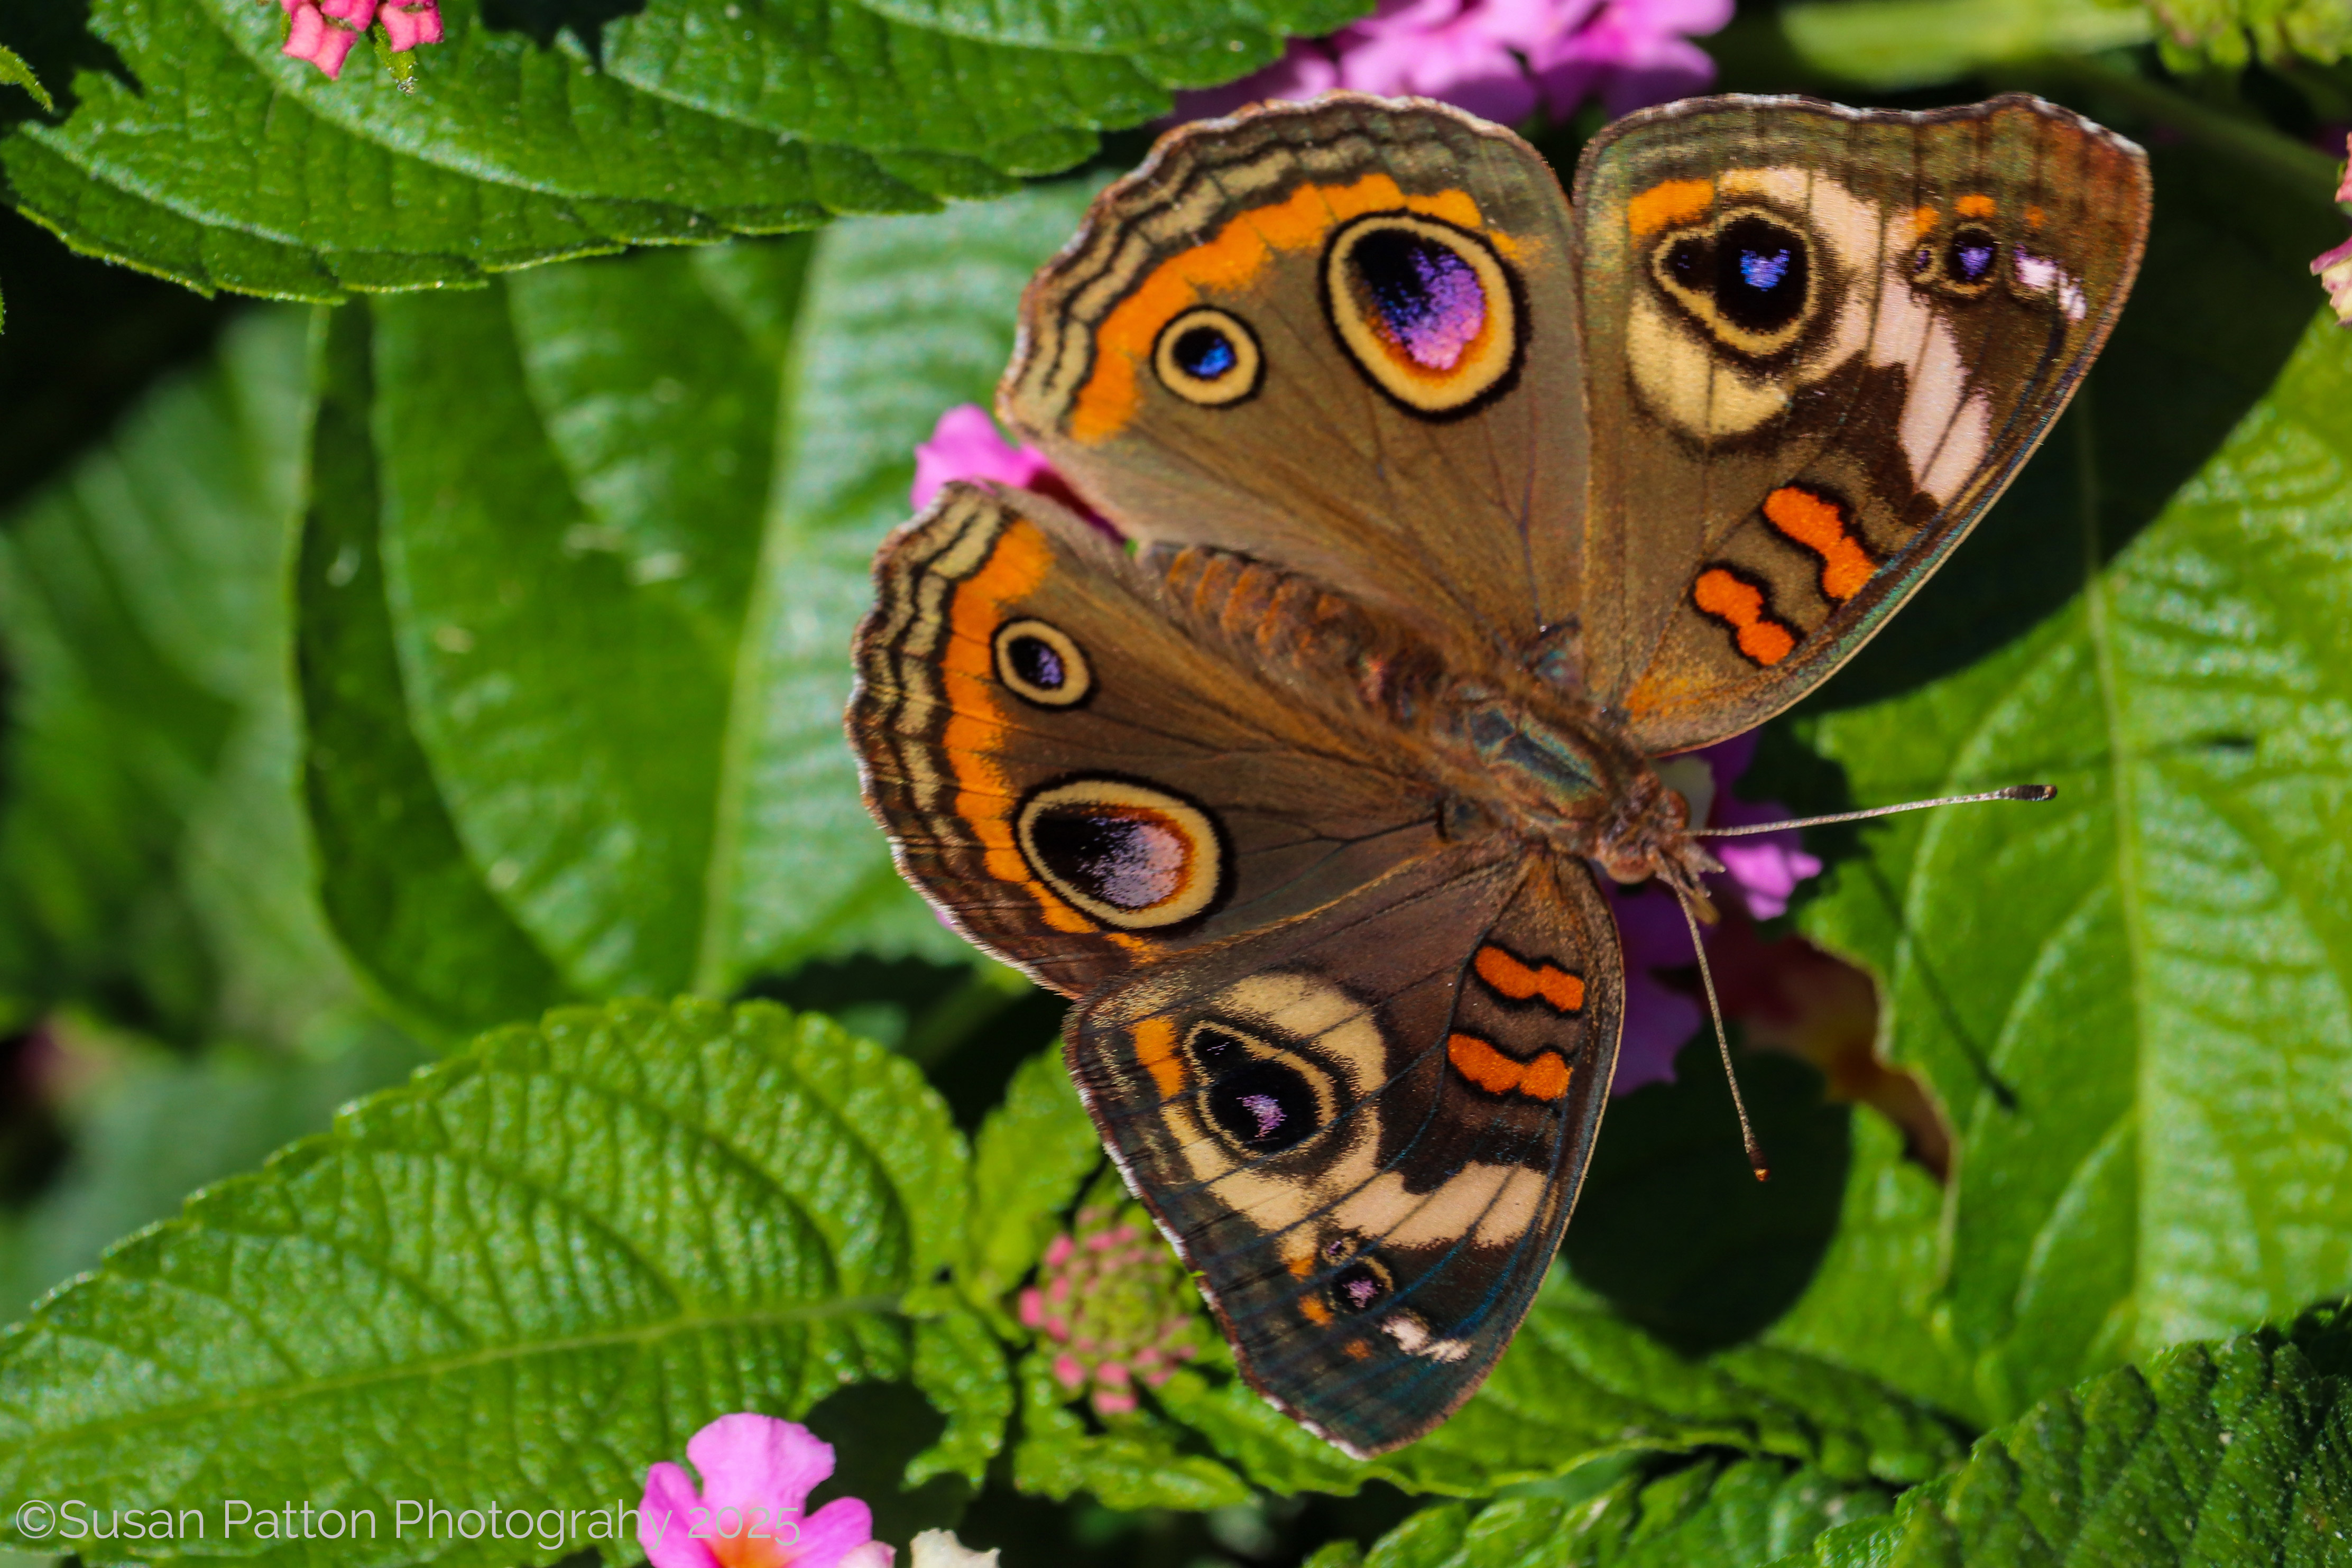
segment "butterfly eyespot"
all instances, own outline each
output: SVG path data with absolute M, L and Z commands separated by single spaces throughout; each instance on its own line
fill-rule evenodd
M 1195 1058 L 1211 1076 L 1203 1100 L 1210 1116 L 1224 1137 L 1253 1154 L 1274 1154 L 1294 1148 L 1320 1130 L 1325 1119 L 1322 1096 L 1315 1084 L 1298 1066 L 1241 1037 L 1219 1026 L 1204 1025 L 1196 1029 L 1189 1045 Z
M 1944 247 L 1941 267 L 1942 279 L 1950 290 L 1969 295 L 1979 294 L 1990 289 L 1996 278 L 2000 244 L 1995 237 L 1981 227 L 1965 226 L 1955 231 Z
M 1403 213 L 1371 214 L 1341 228 L 1328 244 L 1323 269 L 1323 298 L 1330 326 L 1351 359 L 1372 384 L 1407 411 L 1427 417 L 1457 417 L 1508 390 L 1522 355 L 1524 337 L 1516 281 L 1486 239 L 1463 228 Z
M 1721 214 L 1707 226 L 1670 231 L 1653 252 L 1653 276 L 1659 288 L 1704 326 L 1717 342 L 1744 354 L 1766 357 L 1792 345 L 1816 313 L 1820 290 L 1815 248 L 1810 237 L 1790 221 L 1759 207 L 1741 207 Z
M 1000 680 L 1019 697 L 1032 704 L 1052 708 L 1070 708 L 1086 701 L 1094 689 L 1089 663 L 1075 641 L 1058 628 L 1034 618 L 1011 621 L 1000 628 L 993 638 L 994 667 Z
M 1177 395 L 1200 406 L 1226 407 L 1248 398 L 1259 388 L 1265 364 L 1256 339 L 1245 324 L 1227 311 L 1201 306 L 1176 316 L 1160 331 L 1153 355 L 1155 372 L 1162 384 Z
M 1016 814 L 1015 835 L 1022 858 L 1035 876 L 1081 912 L 1119 930 L 1160 930 L 1199 918 L 1223 897 L 1227 858 L 1220 830 L 1200 805 L 1171 792 L 1114 776 L 1077 778 L 1039 789 L 1024 799 Z
M 1335 1311 L 1348 1315 L 1359 1315 L 1373 1310 L 1393 1294 L 1393 1280 L 1385 1267 L 1374 1256 L 1362 1255 L 1335 1272 L 1325 1288 L 1325 1299 Z

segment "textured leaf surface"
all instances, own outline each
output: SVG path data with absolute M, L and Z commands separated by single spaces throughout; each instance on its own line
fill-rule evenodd
M 294 1145 L 257 1174 L 208 1190 L 178 1218 L 135 1238 L 0 1342 L 0 1489 L 14 1497 L 77 1495 L 108 1507 L 215 1506 L 220 1498 L 304 1497 L 338 1509 L 374 1507 L 388 1522 L 394 1499 L 526 1497 L 575 1509 L 635 1496 L 648 1461 L 678 1454 L 699 1425 L 731 1409 L 798 1415 L 844 1381 L 906 1375 L 925 1352 L 898 1301 L 949 1258 L 965 1196 L 965 1152 L 942 1105 L 910 1065 L 813 1016 L 687 1003 L 556 1011 L 539 1027 L 513 1027 L 341 1117 L 333 1134 Z M 417 1561 L 388 1531 L 377 1543 L 241 1541 L 232 1550 L 266 1562 L 341 1563 Z M 562 1554 L 488 1541 L 436 1546 L 438 1562 L 490 1564 Z
M 68 1165 L 32 1205 L 0 1222 L 0 1321 L 20 1319 L 42 1293 L 96 1264 L 104 1249 L 136 1229 L 175 1214 L 189 1191 L 257 1164 L 278 1145 L 326 1128 L 342 1103 L 394 1081 L 425 1059 L 414 1042 L 377 1023 L 349 1019 L 337 1027 L 312 1030 L 314 1056 L 297 1058 L 218 1045 L 194 1061 L 142 1049 L 83 1100 L 74 1117 L 75 1148 Z
M 1041 1257 L 1084 1183 L 1104 1160 L 1103 1145 L 1071 1082 L 1058 1045 L 1022 1064 L 1008 1085 L 1003 1103 L 986 1118 L 974 1142 L 973 1201 L 957 1274 L 958 1285 L 972 1303 L 1010 1328 L 1004 1301 Z
M 350 957 L 394 1009 L 428 1032 L 458 1037 L 538 1012 L 563 997 L 562 980 L 489 890 L 457 835 L 410 722 L 385 588 L 381 550 L 378 470 L 369 424 L 373 396 L 370 317 L 363 310 L 343 310 L 327 319 L 312 439 L 310 493 L 294 582 L 298 674 L 306 734 L 302 780 L 313 837 L 319 848 L 320 908 Z
M 0 141 L 10 200 L 76 245 L 190 283 L 305 299 L 470 282 L 515 267 L 622 248 L 815 227 L 842 214 L 931 210 L 944 199 L 996 195 L 1087 158 L 1101 129 L 1135 125 L 1168 110 L 1171 87 L 1228 80 L 1274 58 L 1286 33 L 1328 31 L 1365 8 L 1354 0 L 1191 0 L 1181 5 L 1066 3 L 1019 5 L 800 0 L 657 0 L 625 16 L 575 20 L 563 43 L 488 25 L 475 0 L 444 0 L 445 41 L 404 55 L 401 82 L 363 42 L 337 80 L 281 54 L 285 16 L 247 0 L 93 0 L 84 38 L 67 14 L 42 23 L 51 76 L 71 79 L 71 102 L 60 121 L 24 121 Z
M 0 616 L 11 679 L 6 801 L 0 807 L 0 986 L 11 1029 L 52 1002 L 105 987 L 164 1031 L 190 1037 L 224 1028 L 285 1042 L 318 1010 L 349 997 L 349 982 L 309 902 L 309 861 L 290 787 L 295 745 L 284 664 L 285 612 L 279 592 L 304 421 L 304 321 L 296 313 L 249 316 L 226 341 L 215 363 L 164 386 L 131 415 L 110 440 L 0 528 Z
M 1843 1526 L 1784 1561 L 1783 1567 L 2032 1568 L 2061 1563 L 2261 1564 L 2311 1568 L 2352 1557 L 2352 1378 L 2341 1307 L 2318 1310 L 2286 1333 L 2267 1330 L 2219 1343 L 2189 1343 L 2155 1358 L 2145 1372 L 2126 1365 L 2056 1396 L 1979 1441 L 1958 1471 L 1904 1496 L 1890 1517 Z
M 2047 1393 L 2137 1353 L 2284 1313 L 2352 1278 L 2352 341 L 2308 318 L 2282 266 L 2320 225 L 2216 188 L 2195 164 L 2167 159 L 2158 169 L 2170 205 L 2124 331 L 2043 458 L 1950 571 L 1815 704 L 1799 730 L 1841 773 L 1806 805 L 1890 801 L 2034 779 L 2060 786 L 2052 805 L 1916 814 L 1821 843 L 1846 858 L 1802 921 L 1820 941 L 1864 957 L 1882 977 L 1892 1057 L 1925 1078 L 1958 1138 L 1955 1188 L 1940 1195 L 1874 1131 L 1858 1139 L 1843 1226 L 1812 1291 L 1777 1331 L 1781 1341 L 1842 1357 L 1980 1423 L 2011 1416 Z
M 1226 1491 L 1246 1483 L 1277 1493 L 1326 1492 L 1345 1495 L 1383 1480 L 1411 1491 L 1486 1498 L 1507 1487 L 1549 1482 L 1603 1456 L 1708 1448 L 1771 1456 L 1854 1485 L 1920 1481 L 1957 1460 L 1962 1445 L 1949 1424 L 1902 1395 L 1823 1358 L 1750 1346 L 1705 1360 L 1685 1360 L 1612 1314 L 1557 1274 L 1487 1384 L 1446 1425 L 1407 1449 L 1371 1461 L 1353 1461 L 1278 1414 L 1242 1383 L 1218 1370 L 1178 1373 L 1151 1400 L 1162 1414 L 1114 1426 L 1108 1436 L 1087 1436 L 1039 1352 L 1024 1361 L 1024 1443 L 1015 1455 L 1016 1479 L 1055 1497 L 1089 1489 L 1114 1508 L 1222 1506 Z M 1171 1456 L 1197 1450 L 1183 1437 L 1188 1427 L 1226 1465 L 1205 1461 L 1172 1467 Z M 1209 1463 L 1232 1483 L 1213 1487 Z
M 722 991 L 820 953 L 861 949 L 957 961 L 970 952 L 904 885 L 857 797 L 854 760 L 841 739 L 851 631 L 868 601 L 871 551 L 907 513 L 914 450 L 944 407 L 986 395 L 1007 355 L 1019 287 L 1075 226 L 1087 187 L 1052 186 L 920 220 L 855 220 L 824 235 L 546 268 L 477 292 L 380 302 L 371 333 L 339 327 L 301 585 L 310 724 L 335 760 L 310 772 L 315 831 L 336 847 L 326 901 L 387 997 L 446 1031 L 463 1031 L 572 993 Z
M 1727 1459 L 1711 1457 L 1643 1464 L 1594 1495 L 1564 1498 L 1544 1495 L 1505 1498 L 1474 1513 L 1458 1502 L 1423 1510 L 1360 1554 L 1346 1547 L 1317 1558 L 1316 1568 L 1660 1568 L 1685 1564 L 1736 1568 L 1768 1563 L 1837 1525 L 1883 1516 L 1891 1505 L 1885 1488 L 1840 1485 L 1816 1471 L 1770 1459 Z
M 904 886 L 857 798 L 855 762 L 840 733 L 852 673 L 844 650 L 871 599 L 871 555 L 887 531 L 908 518 L 915 446 L 928 437 L 940 414 L 961 401 L 988 402 L 1011 350 L 1016 301 L 1031 273 L 1073 234 L 1093 185 L 1072 182 L 927 218 L 861 220 L 836 226 L 817 241 L 788 400 L 790 427 L 781 499 L 769 534 L 740 679 L 745 683 L 731 761 L 737 794 L 725 811 L 730 841 L 722 973 L 784 965 L 816 952 L 859 949 L 950 957 L 968 952 Z

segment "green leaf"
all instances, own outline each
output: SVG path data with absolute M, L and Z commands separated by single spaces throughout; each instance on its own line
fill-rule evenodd
M 395 1499 L 499 1499 L 582 1510 L 636 1496 L 648 1462 L 678 1456 L 697 1427 L 728 1410 L 799 1415 L 845 1382 L 904 1377 L 929 1356 L 898 1300 L 949 1259 L 967 1189 L 966 1153 L 945 1109 L 912 1066 L 815 1016 L 684 1001 L 567 1010 L 487 1036 L 467 1052 L 342 1113 L 332 1134 L 293 1145 L 257 1173 L 203 1193 L 177 1218 L 135 1237 L 0 1342 L 0 1488 L 12 1497 L 78 1496 L 100 1508 L 218 1508 L 221 1498 L 303 1498 L 337 1510 L 375 1509 L 383 1535 L 373 1542 L 213 1538 L 193 1554 L 147 1542 L 142 1560 L 163 1564 L 222 1553 L 285 1564 L 415 1562 L 418 1543 L 390 1538 Z M 562 1551 L 486 1541 L 435 1542 L 432 1561 L 483 1565 L 551 1560 Z
M 720 834 L 728 846 L 713 905 L 719 921 L 704 977 L 714 989 L 749 972 L 782 969 L 818 953 L 856 950 L 951 958 L 968 951 L 902 883 L 858 798 L 855 760 L 840 735 L 852 673 L 844 651 L 871 599 L 871 555 L 888 530 L 908 519 L 916 445 L 928 438 L 939 416 L 958 402 L 988 402 L 1011 350 L 1017 300 L 1031 273 L 1074 233 L 1095 183 L 1071 182 L 926 218 L 850 221 L 818 239 L 789 388 L 780 502 L 768 531 L 744 647 Z
M 2216 167 L 2176 153 L 2159 158 L 2159 218 L 2147 271 L 2123 328 L 2049 450 L 1940 579 L 1801 719 L 1796 730 L 1836 769 L 1834 785 L 1783 793 L 1801 810 L 1892 801 L 2039 779 L 2060 786 L 2053 804 L 1921 813 L 1818 840 L 1839 861 L 1830 890 L 1802 912 L 1806 930 L 1878 971 L 1891 1058 L 1922 1077 L 1958 1135 L 1954 1189 L 1941 1195 L 1898 1164 L 1886 1140 L 1858 1141 L 1843 1229 L 1820 1277 L 1775 1337 L 1851 1363 L 1979 1423 L 2012 1416 L 2046 1393 L 2134 1355 L 2285 1311 L 2352 1276 L 2352 1190 L 2332 1152 L 2352 1139 L 2352 881 L 2347 879 L 2352 584 L 2341 543 L 2352 474 L 2352 341 L 2307 315 L 2298 258 L 2336 220 Z
M 1102 1141 L 1074 1089 L 1058 1046 L 1030 1058 L 1014 1073 L 1002 1103 L 982 1122 L 974 1146 L 972 1205 L 956 1281 L 970 1302 L 1013 1334 L 1003 1303 L 1041 1258 L 1085 1181 L 1103 1162 Z
M 488 889 L 466 854 L 410 723 L 385 591 L 379 537 L 379 476 L 368 422 L 373 395 L 369 315 L 348 308 L 328 317 L 312 437 L 310 489 L 294 583 L 298 679 L 302 706 L 304 798 L 320 864 L 318 894 L 322 912 L 351 959 L 394 1011 L 432 1035 L 461 1037 L 507 1018 L 533 1014 L 562 998 L 564 987 L 552 967 Z
M 1784 1561 L 1783 1567 L 1859 1568 L 1893 1563 L 2012 1568 L 2092 1561 L 2141 1564 L 2275 1563 L 2297 1568 L 2342 1562 L 2352 1544 L 2352 1381 L 2346 1377 L 2347 1337 L 2338 1310 L 2318 1311 L 2286 1333 L 2269 1329 L 2221 1342 L 2187 1344 L 2155 1358 L 2146 1368 L 2121 1367 L 2049 1400 L 1979 1441 L 1958 1472 L 1904 1496 L 1890 1518 L 1843 1526 Z
M 712 838 L 712 781 L 719 774 L 742 594 L 758 544 L 759 482 L 769 468 L 776 381 L 693 278 L 689 257 L 672 252 L 508 283 L 482 292 L 378 304 L 373 433 L 383 475 L 383 556 L 411 721 L 475 865 L 570 984 L 592 993 L 681 990 L 694 977 Z M 710 424 L 687 452 L 676 447 L 674 421 L 699 410 Z M 656 443 L 630 462 L 613 462 L 635 429 Z M 689 457 L 729 481 L 694 493 Z
M 1699 1361 L 1681 1357 L 1598 1304 L 1557 1271 L 1486 1385 L 1444 1426 L 1410 1447 L 1369 1462 L 1352 1461 L 1274 1412 L 1239 1382 L 1173 1381 L 1160 1399 L 1174 1416 L 1207 1435 L 1213 1447 L 1268 1490 L 1352 1492 L 1366 1480 L 1384 1479 L 1411 1490 L 1475 1497 L 1515 1484 L 1552 1479 L 1601 1455 L 1716 1447 L 1801 1460 L 1843 1480 L 1916 1481 L 1939 1471 L 1959 1453 L 1956 1434 L 1932 1412 L 1831 1360 L 1755 1345 Z
M 2168 56 L 2176 52 L 2192 60 L 2200 55 L 2218 65 L 2238 68 L 2255 57 L 2273 64 L 2292 64 L 2299 59 L 2333 63 L 2352 52 L 2352 16 L 2333 0 L 2166 0 L 2162 6 L 2142 0 L 2164 23 Z
M 1818 70 L 1883 91 L 1948 82 L 1996 65 L 2061 54 L 2094 53 L 2146 43 L 2156 32 L 2156 20 L 2147 12 L 2102 0 L 1812 0 L 1782 7 L 1780 26 L 1802 63 Z
M 958 960 L 970 952 L 902 882 L 858 797 L 854 760 L 840 738 L 850 634 L 869 599 L 871 551 L 908 514 L 914 448 L 950 405 L 986 395 L 1008 352 L 1020 286 L 1075 226 L 1089 187 L 1066 184 L 919 220 L 855 220 L 822 236 L 546 268 L 476 292 L 379 302 L 364 368 L 339 372 L 363 403 L 375 457 L 373 482 L 342 432 L 321 436 L 320 497 L 305 565 L 306 689 L 336 761 L 311 774 L 316 834 L 338 847 L 326 900 L 384 995 L 446 1030 L 571 992 L 727 990 L 822 954 L 859 950 Z M 350 619 L 373 604 L 370 531 L 379 542 L 389 638 Z
M 1182 1430 L 1142 1414 L 1119 1420 L 1105 1431 L 1093 1432 L 1051 1370 L 1051 1357 L 1043 1347 L 1024 1355 L 1019 1366 L 1021 1438 L 1013 1450 L 1013 1477 L 1019 1489 L 1064 1500 L 1083 1489 L 1109 1508 L 1129 1510 L 1153 1508 L 1202 1510 L 1246 1503 L 1252 1495 L 1249 1484 L 1214 1458 L 1181 1451 Z
M 13 1026 L 60 999 L 98 995 L 184 1039 L 227 1032 L 289 1044 L 315 1015 L 350 1000 L 350 982 L 309 901 L 311 870 L 291 789 L 295 752 L 281 585 L 304 425 L 304 321 L 294 312 L 248 315 L 228 337 L 213 366 L 167 384 L 133 412 L 108 442 L 0 529 L 0 609 L 12 675 L 8 793 L 0 811 L 0 989 Z
M 74 1116 L 74 1148 L 68 1165 L 14 1221 L 13 1256 L 0 1274 L 0 1321 L 16 1319 L 45 1291 L 98 1262 L 104 1248 L 132 1231 L 174 1213 L 189 1191 L 257 1163 L 277 1145 L 327 1128 L 337 1107 L 393 1082 L 425 1060 L 412 1040 L 362 1018 L 344 1018 L 334 1028 L 315 1030 L 314 1055 L 290 1057 L 218 1044 L 191 1061 L 146 1046 L 85 1093 L 93 1101 Z
M 941 1317 L 918 1322 L 911 1379 L 936 1407 L 949 1414 L 949 1425 L 935 1445 L 908 1462 L 903 1481 L 910 1489 L 941 1474 L 961 1475 L 977 1489 L 991 1460 L 1002 1450 L 1013 1405 L 1013 1384 L 1003 1347 L 978 1314 L 954 1310 Z
M 24 59 L 4 46 L 0 46 L 0 84 L 13 85 L 22 88 L 47 111 L 54 113 L 57 107 L 53 99 Z
M 1843 1486 L 1813 1470 L 1771 1459 L 1735 1459 L 1706 1456 L 1671 1458 L 1643 1464 L 1596 1494 L 1506 1497 L 1474 1513 L 1459 1502 L 1425 1510 L 1386 1535 L 1361 1559 L 1366 1568 L 1673 1568 L 1703 1563 L 1709 1568 L 1748 1568 L 1808 1544 L 1824 1529 L 1885 1515 L 1891 1495 L 1879 1486 Z
M 1287 32 L 1328 30 L 1365 8 L 1358 0 L 1239 7 L 1202 0 L 1181 8 L 1085 5 L 1032 10 L 819 0 L 664 0 L 576 30 L 587 37 L 563 46 L 486 26 L 475 0 L 444 0 L 445 41 L 399 56 L 358 48 L 337 80 L 282 53 L 285 16 L 247 0 L 93 0 L 86 33 L 55 23 L 57 57 L 113 67 L 73 72 L 69 109 L 60 123 L 23 122 L 0 137 L 9 199 L 76 246 L 190 283 L 305 299 L 478 283 L 498 271 L 645 244 L 690 243 L 815 227 L 841 214 L 929 211 L 946 199 L 992 196 L 1087 158 L 1101 130 L 1135 125 L 1169 111 L 1171 88 L 1228 80 L 1276 58 Z

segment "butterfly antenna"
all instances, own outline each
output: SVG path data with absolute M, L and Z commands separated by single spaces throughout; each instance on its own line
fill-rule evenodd
M 1743 836 L 1861 820 L 1939 806 L 1993 801 L 2046 801 L 2055 797 L 2055 786 L 2045 784 L 2015 785 L 1987 792 L 1935 798 L 1848 812 L 1740 826 L 1713 827 L 1692 830 L 1690 837 L 1717 837 Z
M 1750 1121 L 1732 1062 L 1724 1019 L 1701 936 L 1698 921 L 1688 897 L 1677 891 L 1677 900 L 1690 934 L 1706 998 L 1710 1016 L 1741 1131 L 1747 1157 L 1758 1181 L 1769 1180 L 1769 1169 Z

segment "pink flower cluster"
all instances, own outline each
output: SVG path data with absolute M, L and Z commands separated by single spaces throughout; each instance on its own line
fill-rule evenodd
M 2352 238 L 2323 254 L 2311 262 L 2311 271 L 2319 278 L 2329 297 L 2330 303 L 2342 324 L 2352 328 Z M 2352 163 L 2347 163 L 2346 174 L 2335 195 L 2338 204 L 2352 204 Z M 2352 153 L 2352 136 L 2347 136 L 2347 153 Z
M 1713 61 L 1690 37 L 1714 32 L 1730 19 L 1734 0 L 1385 0 L 1373 15 L 1323 38 L 1294 40 L 1279 62 L 1223 88 L 1179 95 L 1178 120 L 1218 115 L 1265 99 L 1304 100 L 1333 89 L 1435 98 L 1494 121 L 1516 123 L 1540 104 L 1554 120 L 1567 118 L 1588 96 L 1598 95 L 1612 116 L 1701 91 L 1714 79 Z
M 331 79 L 338 79 L 348 53 L 372 25 L 382 24 L 387 48 L 395 54 L 443 40 L 443 26 L 436 0 L 279 0 L 289 25 L 282 54 L 314 64 Z
M 1051 1373 L 1073 1396 L 1088 1392 L 1096 1414 L 1108 1418 L 1136 1410 L 1136 1383 L 1157 1388 L 1197 1352 L 1191 1336 L 1196 1321 L 1192 1300 L 1168 1250 L 1132 1205 L 1125 1214 L 1103 1205 L 1083 1207 L 1071 1230 L 1056 1236 L 1045 1253 L 1037 1284 L 1020 1292 L 1019 1320 L 1054 1346 Z

